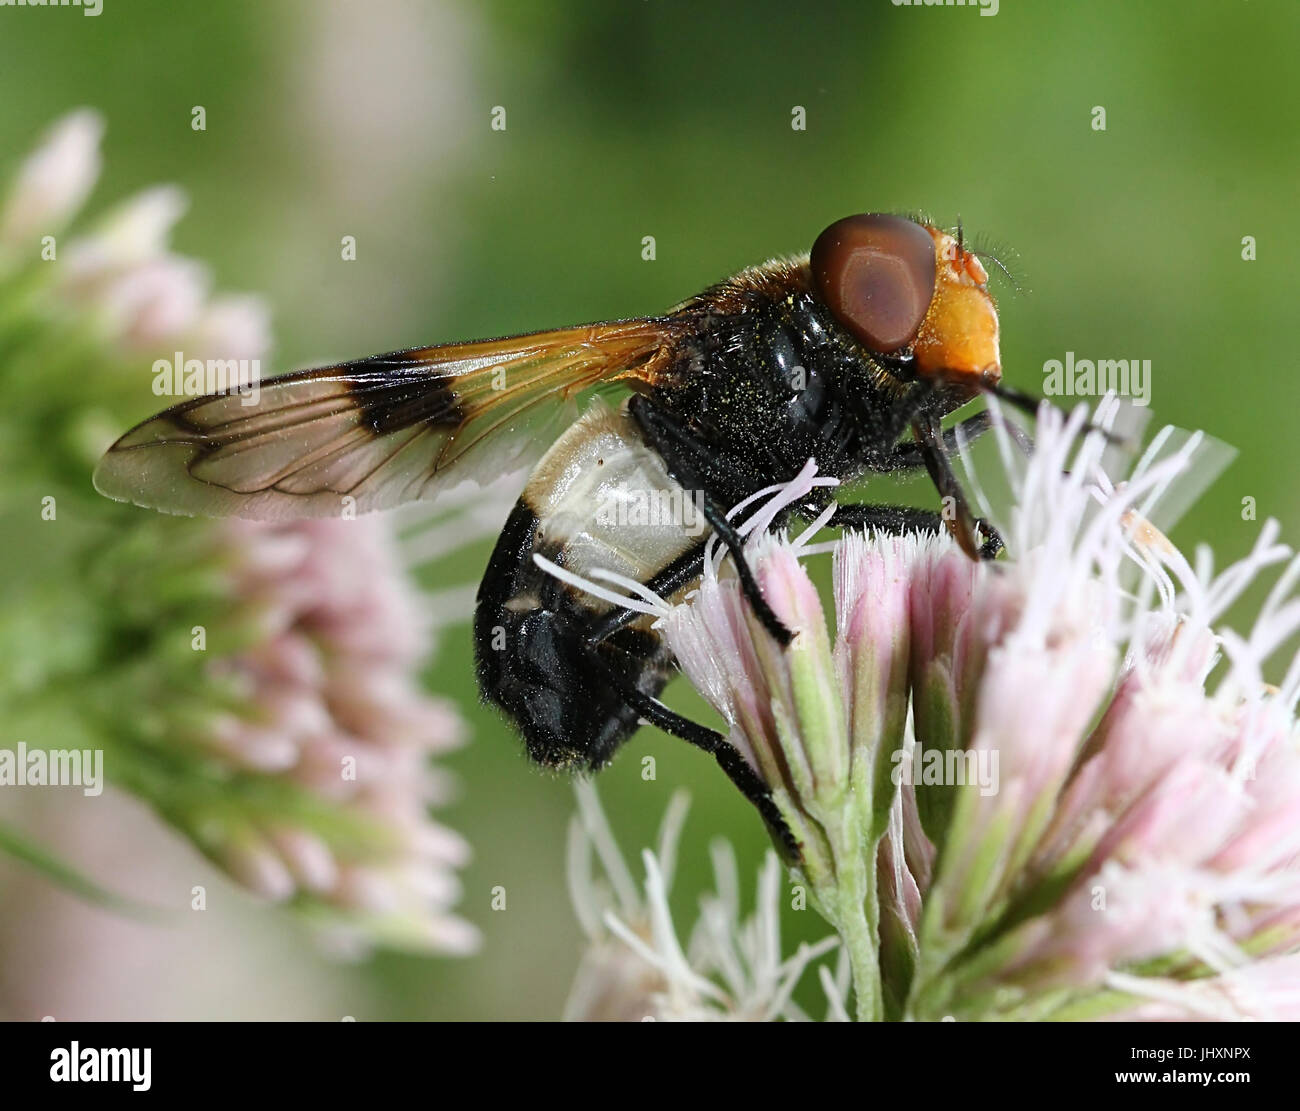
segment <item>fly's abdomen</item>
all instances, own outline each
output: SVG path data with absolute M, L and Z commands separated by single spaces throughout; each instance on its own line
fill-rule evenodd
M 559 581 L 534 563 L 536 553 L 585 578 L 599 567 L 643 582 L 702 540 L 708 531 L 701 510 L 669 477 L 658 456 L 645 446 L 632 420 L 597 403 L 560 438 L 535 469 L 498 542 L 480 588 L 474 625 L 479 684 L 485 698 L 500 707 L 518 727 L 533 758 L 551 767 L 599 768 L 637 727 L 638 718 L 618 688 L 626 683 L 651 696 L 658 694 L 673 671 L 671 657 L 646 621 L 623 628 L 595 646 L 588 642 L 593 622 L 610 604 Z

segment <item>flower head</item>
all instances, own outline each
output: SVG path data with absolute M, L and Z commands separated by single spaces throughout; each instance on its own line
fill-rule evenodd
M 453 913 L 468 845 L 429 816 L 452 788 L 432 760 L 463 740 L 464 722 L 452 706 L 420 688 L 433 630 L 405 566 L 407 557 L 388 518 L 282 523 L 172 519 L 96 498 L 89 485 L 91 464 L 131 417 L 157 405 L 151 363 L 156 357 L 259 361 L 269 348 L 268 311 L 260 297 L 210 294 L 207 267 L 171 252 L 170 233 L 188 203 L 174 186 L 145 189 L 45 256 L 32 238 L 68 226 L 98 176 L 100 118 L 84 111 L 65 118 L 21 169 L 0 216 L 0 281 L 22 296 L 6 306 L 6 355 L 0 377 L 17 386 L 0 442 L 17 475 L 4 491 L 24 520 L 41 497 L 58 507 L 41 539 L 48 584 L 10 596 L 0 637 L 1 704 L 17 738 L 52 747 L 88 739 L 104 749 L 107 778 L 142 798 L 246 888 L 272 901 L 291 903 L 348 952 L 377 944 L 461 954 L 477 945 L 477 931 Z M 49 627 L 75 631 L 55 638 L 34 634 Z
M 707 566 L 696 594 L 662 613 L 660 626 L 687 676 L 727 722 L 730 740 L 762 778 L 801 846 L 800 868 L 818 906 L 841 935 L 852 966 L 859 1018 L 1273 1016 L 1293 1008 L 1293 991 L 1259 992 L 1265 964 L 1283 974 L 1300 948 L 1300 764 L 1295 715 L 1300 665 L 1292 663 L 1279 689 L 1263 681 L 1266 660 L 1300 628 L 1300 563 L 1266 523 L 1250 555 L 1216 575 L 1206 550 L 1190 563 L 1149 523 L 1164 498 L 1194 471 L 1205 441 L 1158 435 L 1153 449 L 1117 482 L 1104 434 L 1088 432 L 1082 409 L 1068 418 L 1044 406 L 1028 461 L 995 422 L 1014 507 L 1001 516 L 983 504 L 1007 541 L 1008 557 L 976 564 L 940 535 L 850 535 L 830 545 L 779 536 L 754 539 L 746 553 L 769 605 L 797 635 L 784 651 L 767 636 L 724 567 Z M 1257 622 L 1246 636 L 1217 627 L 1227 607 L 1269 568 L 1283 568 Z M 805 557 L 832 550 L 835 629 L 830 632 Z M 1103 425 L 1116 415 L 1109 401 L 1096 414 Z

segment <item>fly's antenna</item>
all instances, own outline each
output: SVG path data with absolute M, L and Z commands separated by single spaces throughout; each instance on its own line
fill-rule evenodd
M 1020 267 L 1018 255 L 1012 248 L 997 242 L 982 234 L 973 237 L 970 253 L 986 264 L 991 264 L 999 270 L 1014 294 L 1019 295 L 1028 292 L 1023 271 Z
M 1023 292 L 1018 278 L 997 255 L 984 249 L 972 252 L 983 261 L 992 262 L 1002 273 L 1016 294 Z

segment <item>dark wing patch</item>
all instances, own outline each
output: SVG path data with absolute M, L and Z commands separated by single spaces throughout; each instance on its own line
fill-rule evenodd
M 274 519 L 339 515 L 347 508 L 359 513 L 433 497 L 439 490 L 469 480 L 485 483 L 535 461 L 549 445 L 557 418 L 572 419 L 576 394 L 604 382 L 654 382 L 670 359 L 671 321 L 642 319 L 607 323 L 488 341 L 414 349 L 279 377 L 261 384 L 256 397 L 232 393 L 194 398 L 147 420 L 120 438 L 102 459 L 93 477 L 97 490 L 110 497 L 178 514 Z

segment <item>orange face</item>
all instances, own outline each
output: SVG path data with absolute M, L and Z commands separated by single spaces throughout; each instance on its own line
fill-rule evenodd
M 936 251 L 936 278 L 933 298 L 913 343 L 913 350 L 918 374 L 923 377 L 940 377 L 956 382 L 995 384 L 1001 377 L 998 316 L 995 304 L 987 288 L 988 274 L 978 258 L 961 248 L 955 237 L 931 227 L 926 229 L 934 240 Z
M 987 288 L 987 274 L 981 262 L 945 231 L 895 215 L 866 214 L 838 220 L 818 237 L 809 259 L 815 286 L 837 318 L 866 348 L 884 355 L 911 356 L 917 377 L 951 385 L 969 385 L 972 391 L 1001 378 L 997 308 Z

